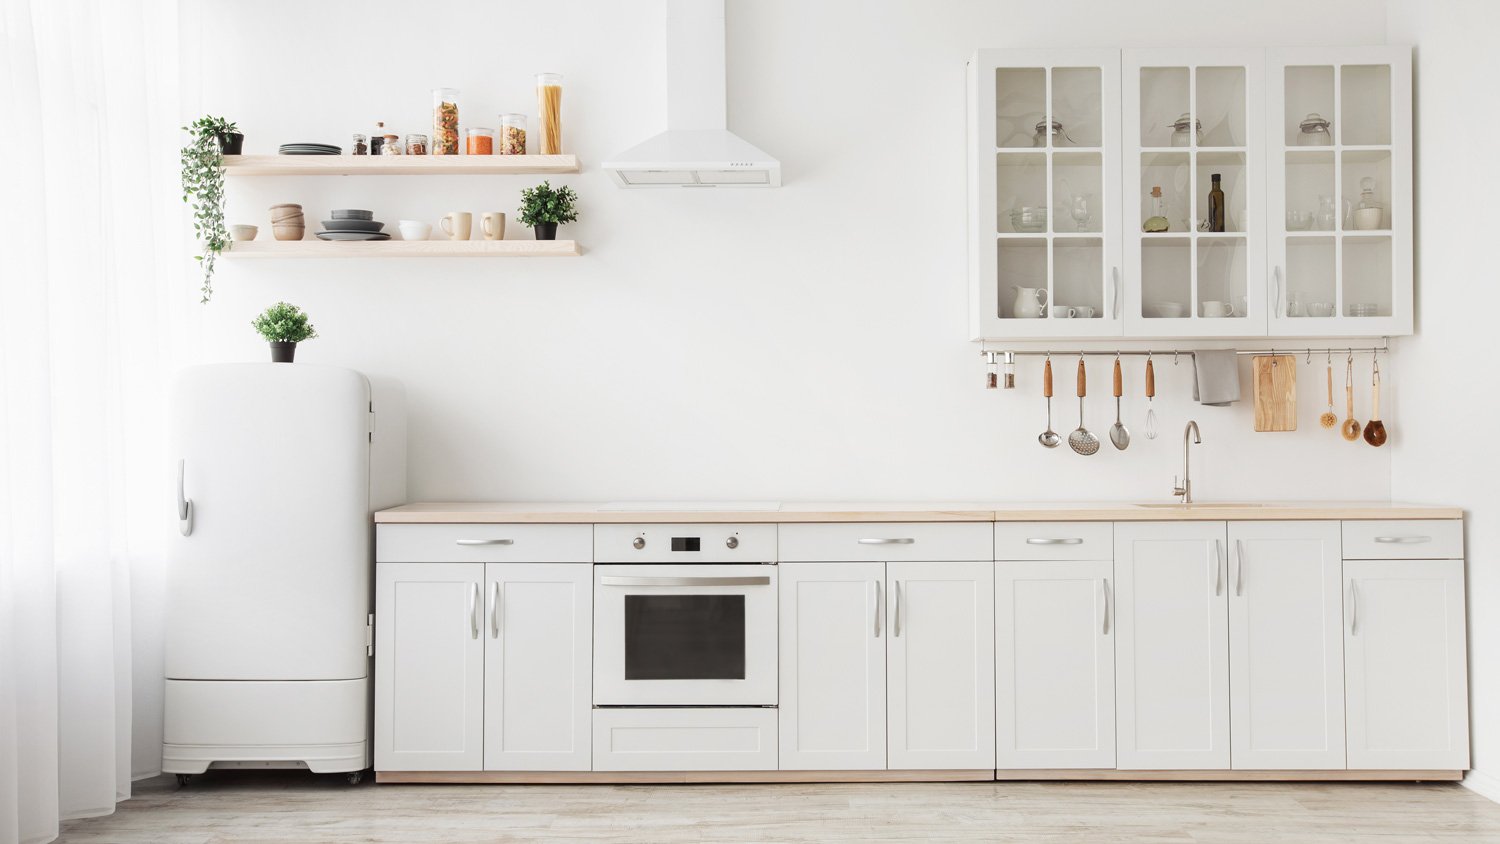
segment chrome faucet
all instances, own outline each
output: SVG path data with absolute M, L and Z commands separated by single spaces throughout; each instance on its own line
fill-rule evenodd
M 1179 486 L 1175 475 L 1173 494 L 1180 497 L 1181 503 L 1186 504 L 1192 504 L 1192 488 L 1190 476 L 1190 444 L 1198 444 L 1202 442 L 1198 424 L 1195 420 L 1190 420 L 1185 427 L 1183 441 L 1183 468 L 1181 484 Z

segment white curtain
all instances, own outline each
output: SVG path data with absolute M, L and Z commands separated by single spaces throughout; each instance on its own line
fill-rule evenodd
M 108 813 L 130 793 L 131 776 L 160 770 L 160 595 L 168 504 L 163 443 L 164 383 L 172 356 L 171 303 L 182 289 L 185 248 L 175 149 L 179 142 L 176 3 L 147 0 L 1 0 L 4 49 L 0 59 L 0 133 L 8 153 L 0 175 L 0 844 L 49 841 L 58 835 L 59 820 Z

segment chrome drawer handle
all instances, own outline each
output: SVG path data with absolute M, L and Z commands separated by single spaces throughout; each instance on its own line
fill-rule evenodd
M 1079 545 L 1085 541 L 1081 538 L 1027 538 L 1026 543 L 1032 545 Z
M 514 540 L 510 539 L 458 539 L 455 543 L 461 546 L 508 546 L 514 544 Z
M 914 544 L 916 540 L 913 538 L 862 538 L 857 540 L 858 544 L 867 545 L 909 545 Z
M 674 587 L 707 586 L 770 586 L 770 576 L 720 577 L 707 576 L 703 577 L 646 577 L 602 576 L 600 580 L 601 585 L 611 586 Z
M 1376 536 L 1373 541 L 1382 544 L 1417 544 L 1431 542 L 1431 536 Z

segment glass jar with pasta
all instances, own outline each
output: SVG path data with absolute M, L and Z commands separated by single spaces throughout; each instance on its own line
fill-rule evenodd
M 458 89 L 439 88 L 433 90 L 434 127 L 430 155 L 460 155 Z
M 540 131 L 538 150 L 542 155 L 557 155 L 562 153 L 560 117 L 562 90 L 562 75 L 555 73 L 542 73 L 537 75 L 538 110 Z
M 510 113 L 500 115 L 500 127 L 496 155 L 526 155 L 526 139 L 527 115 Z

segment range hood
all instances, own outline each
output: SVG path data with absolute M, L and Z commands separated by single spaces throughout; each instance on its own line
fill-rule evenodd
M 603 168 L 619 186 L 627 188 L 776 187 L 781 183 L 780 161 L 727 130 L 724 0 L 667 0 L 666 25 L 668 130 L 601 163 Z

